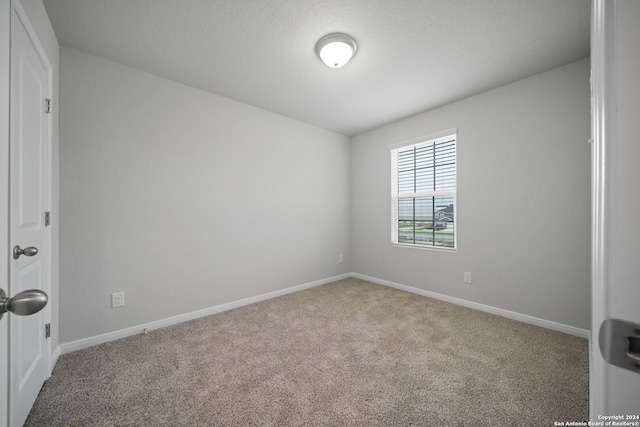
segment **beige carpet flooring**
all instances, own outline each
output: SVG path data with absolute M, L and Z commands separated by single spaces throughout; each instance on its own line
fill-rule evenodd
M 51 378 L 46 382 L 25 425 L 30 426 L 444 426 L 552 426 L 554 422 L 588 420 L 588 361 L 587 340 L 355 279 L 348 279 L 116 341 L 61 356 Z

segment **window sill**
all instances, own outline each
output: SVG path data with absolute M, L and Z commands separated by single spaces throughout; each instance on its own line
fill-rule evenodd
M 449 248 L 434 246 L 421 246 L 417 245 L 405 244 L 396 243 L 392 242 L 392 246 L 402 248 L 414 249 L 430 251 L 435 251 L 451 253 L 456 253 L 458 248 Z

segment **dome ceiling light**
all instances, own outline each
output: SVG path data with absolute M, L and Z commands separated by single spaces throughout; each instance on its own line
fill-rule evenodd
M 357 50 L 357 45 L 354 39 L 348 35 L 341 33 L 333 33 L 323 36 L 317 43 L 315 49 L 317 54 L 326 65 L 332 68 L 339 68 L 345 65 L 355 54 Z

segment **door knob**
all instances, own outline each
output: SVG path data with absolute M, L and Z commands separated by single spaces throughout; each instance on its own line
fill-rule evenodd
M 0 320 L 6 311 L 19 315 L 30 315 L 36 313 L 46 306 L 48 301 L 48 297 L 46 293 L 40 290 L 33 289 L 23 291 L 11 298 L 7 298 L 4 290 L 0 289 Z
M 21 255 L 29 256 L 30 257 L 35 255 L 38 253 L 38 249 L 34 247 L 29 247 L 22 249 L 21 249 L 19 245 L 16 245 L 13 250 L 13 258 L 17 260 Z

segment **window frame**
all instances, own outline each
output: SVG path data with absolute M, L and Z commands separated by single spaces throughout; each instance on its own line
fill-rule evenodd
M 391 242 L 393 246 L 426 250 L 432 250 L 450 252 L 457 252 L 458 246 L 457 238 L 458 236 L 457 226 L 459 214 L 458 210 L 457 195 L 458 182 L 457 175 L 458 166 L 457 149 L 458 141 L 457 128 L 452 128 L 442 131 L 426 135 L 408 140 L 395 144 L 389 146 L 391 167 Z M 420 191 L 418 192 L 399 194 L 398 152 L 402 149 L 433 144 L 443 141 L 454 138 L 455 184 L 454 190 L 426 191 Z M 452 197 L 454 206 L 453 237 L 453 247 L 447 247 L 432 245 L 425 245 L 413 243 L 399 242 L 398 236 L 399 206 L 399 200 L 423 197 L 438 197 L 445 196 Z

